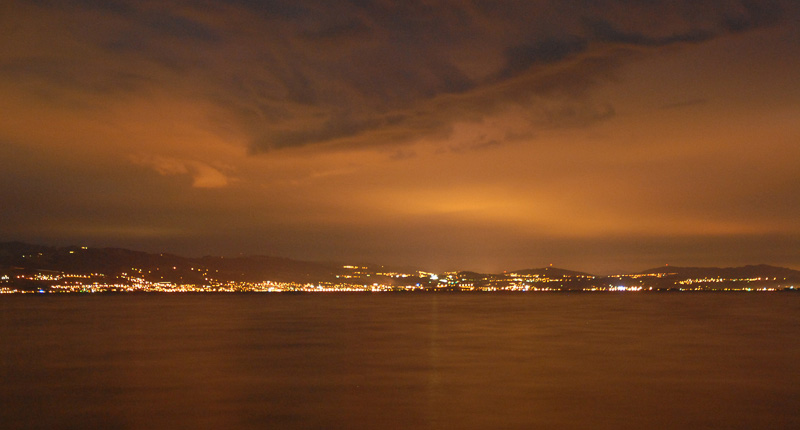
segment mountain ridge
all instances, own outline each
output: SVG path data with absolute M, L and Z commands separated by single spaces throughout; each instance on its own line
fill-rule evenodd
M 667 276 L 676 276 L 680 277 L 687 276 L 692 277 L 701 275 L 706 276 L 729 278 L 766 277 L 775 277 L 800 276 L 800 271 L 795 270 L 788 268 L 764 264 L 749 265 L 732 267 L 706 267 L 684 266 L 665 266 L 657 268 L 648 269 L 638 273 L 643 275 L 652 274 L 663 274 Z
M 237 281 L 261 281 L 267 279 L 279 281 L 330 281 L 348 273 L 347 266 L 332 262 L 323 263 L 290 259 L 286 257 L 259 255 L 231 257 L 218 256 L 184 257 L 168 253 L 151 253 L 123 248 L 109 247 L 99 248 L 72 246 L 59 247 L 33 244 L 18 241 L 0 242 L 0 268 L 85 273 L 100 273 L 111 274 L 125 272 L 135 269 L 146 270 L 151 277 L 172 281 L 201 281 L 211 272 L 217 277 Z M 523 269 L 502 273 L 482 273 L 470 271 L 456 271 L 461 278 L 502 277 L 510 274 L 546 278 L 591 278 L 600 279 L 634 275 L 697 278 L 769 278 L 800 279 L 800 271 L 788 268 L 763 264 L 733 267 L 664 266 L 637 272 L 600 276 L 585 272 L 551 266 L 547 267 Z M 371 264 L 370 267 L 389 267 Z M 428 271 L 414 270 L 418 273 Z

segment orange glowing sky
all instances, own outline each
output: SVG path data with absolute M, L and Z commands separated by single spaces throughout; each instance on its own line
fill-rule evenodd
M 59 245 L 115 246 L 188 255 L 270 254 L 300 259 L 414 265 L 434 270 L 510 270 L 549 264 L 598 273 L 664 265 L 735 265 L 765 263 L 800 268 L 800 6 L 795 1 L 537 1 L 533 2 L 427 1 L 314 2 L 310 1 L 43 1 L 4 1 L 0 14 L 0 239 Z

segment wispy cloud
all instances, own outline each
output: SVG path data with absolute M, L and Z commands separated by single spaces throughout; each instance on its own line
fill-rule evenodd
M 705 98 L 693 98 L 691 99 L 678 101 L 664 104 L 659 108 L 668 110 L 671 109 L 677 109 L 694 106 L 703 105 L 708 104 L 709 100 Z
M 731 32 L 741 32 L 778 24 L 788 1 L 717 0 L 712 2 L 658 1 L 636 4 L 610 1 L 542 2 L 391 2 L 317 3 L 298 1 L 251 2 L 242 0 L 224 3 L 58 2 L 40 2 L 14 6 L 2 23 L 10 26 L 11 37 L 0 65 L 0 78 L 29 83 L 39 94 L 50 91 L 50 97 L 80 99 L 89 105 L 110 94 L 166 91 L 216 104 L 240 133 L 249 136 L 250 153 L 261 153 L 304 146 L 371 146 L 411 141 L 435 134 L 446 134 L 456 121 L 478 121 L 510 106 L 523 106 L 530 110 L 532 131 L 555 124 L 563 127 L 610 119 L 615 109 L 605 101 L 587 99 L 587 90 L 613 77 L 618 67 L 639 55 L 675 46 L 707 42 Z M 44 25 L 59 41 L 51 46 L 39 45 L 34 56 L 14 40 L 29 40 Z M 553 110 L 552 105 L 570 106 Z
M 183 175 L 188 176 L 192 179 L 192 186 L 196 188 L 220 188 L 228 186 L 232 180 L 219 169 L 201 161 L 193 160 L 189 160 L 151 155 L 133 155 L 128 158 L 135 164 L 150 168 L 154 170 L 158 173 L 165 176 L 179 176 Z

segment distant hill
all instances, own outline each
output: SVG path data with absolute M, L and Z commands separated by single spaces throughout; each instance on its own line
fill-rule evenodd
M 300 261 L 277 257 L 259 256 L 229 258 L 219 257 L 188 258 L 164 253 L 154 254 L 117 248 L 51 247 L 14 242 L 2 242 L 0 246 L 0 267 L 15 268 L 22 270 L 46 270 L 80 274 L 99 273 L 109 275 L 130 272 L 134 269 L 138 269 L 146 279 L 160 281 L 202 282 L 205 273 L 212 275 L 215 279 L 239 281 L 320 281 L 333 280 L 340 271 L 336 265 Z
M 337 282 L 345 280 L 359 284 L 429 284 L 430 278 L 417 276 L 415 271 L 409 271 L 413 276 L 396 278 L 385 274 L 394 270 L 378 265 L 345 266 L 335 263 L 317 263 L 270 256 L 252 256 L 232 257 L 209 256 L 198 258 L 190 258 L 164 253 L 149 253 L 118 248 L 54 247 L 15 242 L 0 242 L 0 273 L 50 271 L 77 274 L 101 274 L 112 278 L 125 274 L 155 282 L 170 282 L 188 284 L 203 284 L 210 280 L 245 282 L 275 281 L 282 282 Z M 751 280 L 800 282 L 800 271 L 762 264 L 727 268 L 666 266 L 650 269 L 634 274 L 619 274 L 624 276 L 633 275 L 663 274 L 655 280 L 641 280 L 637 277 L 631 277 L 638 286 L 644 282 L 667 288 L 683 279 L 722 278 L 728 280 Z M 583 288 L 593 284 L 609 286 L 608 277 L 596 277 L 588 273 L 553 267 L 515 270 L 511 273 L 554 280 L 566 288 Z M 488 285 L 496 286 L 508 281 L 508 273 L 494 274 L 462 271 L 448 275 L 449 282 L 471 284 L 475 286 Z M 615 285 L 622 281 L 615 279 Z
M 340 266 L 331 264 L 325 264 L 294 260 L 286 258 L 266 256 L 250 256 L 233 258 L 221 257 L 206 257 L 190 260 L 202 266 L 217 269 L 220 277 L 224 279 L 247 281 L 262 281 L 267 279 L 278 281 L 292 281 L 333 280 L 336 274 L 341 273 Z
M 510 272 L 530 276 L 538 275 L 541 277 L 555 278 L 564 277 L 580 277 L 578 276 L 588 277 L 595 276 L 588 273 L 552 267 L 543 267 L 545 268 L 529 269 L 517 270 Z
M 485 274 L 471 271 L 457 271 L 457 277 L 462 280 L 466 280 L 471 281 L 487 279 L 494 278 L 498 276 L 498 275 L 489 274 Z
M 762 264 L 760 265 L 749 265 L 738 267 L 729 267 L 725 268 L 711 267 L 686 267 L 666 266 L 645 270 L 639 274 L 662 274 L 674 276 L 680 278 L 702 278 L 706 277 L 711 278 L 740 279 L 763 278 L 793 279 L 800 280 L 800 271 L 779 267 Z

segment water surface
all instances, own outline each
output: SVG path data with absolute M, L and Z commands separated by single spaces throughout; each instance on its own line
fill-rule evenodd
M 800 429 L 800 295 L 788 293 L 550 294 L 356 294 L 12 295 L 0 297 L 0 428 L 7 429 L 693 429 Z

